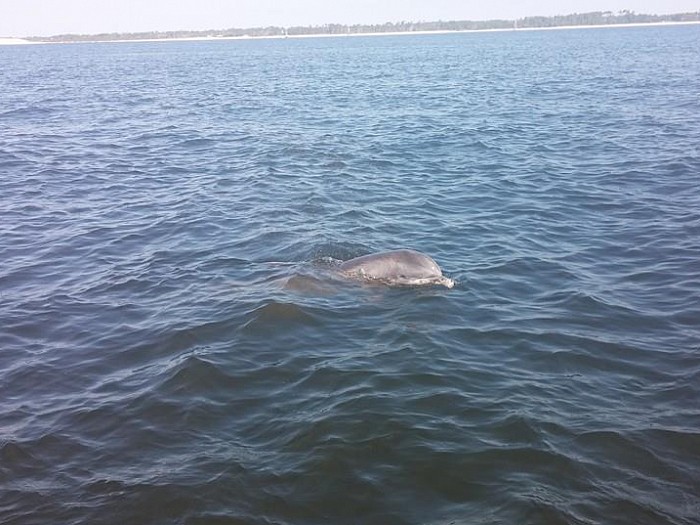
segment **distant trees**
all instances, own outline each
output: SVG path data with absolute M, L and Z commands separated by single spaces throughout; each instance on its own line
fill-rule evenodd
M 527 27 L 531 28 L 544 27 L 578 26 L 595 25 L 604 25 L 638 23 L 648 23 L 690 21 L 696 21 L 700 20 L 700 13 L 684 13 L 669 15 L 657 15 L 637 14 L 632 11 L 624 10 L 614 14 L 609 11 L 601 11 L 585 13 L 576 13 L 567 15 L 547 17 L 526 17 L 517 21 L 518 27 Z
M 196 38 L 247 37 L 277 37 L 305 35 L 331 35 L 431 31 L 454 31 L 523 28 L 543 28 L 571 26 L 609 25 L 616 24 L 700 21 L 700 12 L 695 12 L 661 15 L 636 14 L 632 11 L 624 10 L 617 13 L 602 11 L 545 17 L 541 16 L 526 17 L 516 20 L 463 21 L 402 22 L 379 24 L 327 24 L 319 26 L 298 26 L 286 28 L 273 26 L 242 29 L 232 28 L 223 30 L 146 32 L 130 33 L 106 33 L 90 35 L 80 35 L 72 34 L 47 37 L 27 37 L 28 40 L 47 42 L 65 42 Z

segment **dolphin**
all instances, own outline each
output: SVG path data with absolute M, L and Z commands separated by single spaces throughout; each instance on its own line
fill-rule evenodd
M 405 249 L 390 251 L 366 255 L 343 262 L 339 267 L 340 273 L 348 278 L 356 278 L 396 286 L 441 285 L 451 289 L 454 285 L 454 281 L 444 276 L 438 264 L 430 257 L 417 251 Z

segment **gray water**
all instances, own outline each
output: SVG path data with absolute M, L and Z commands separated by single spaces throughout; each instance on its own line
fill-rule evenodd
M 388 37 L 18 46 L 0 47 L 0 522 L 7 524 L 696 524 L 700 509 L 700 26 Z M 456 287 L 389 288 L 344 280 L 333 271 L 337 261 L 403 246 L 434 256 Z

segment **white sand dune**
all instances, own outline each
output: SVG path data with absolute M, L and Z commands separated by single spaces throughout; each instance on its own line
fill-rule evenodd
M 17 45 L 32 44 L 35 42 L 31 42 L 27 40 L 19 38 L 15 38 L 9 37 L 11 38 L 0 37 L 0 45 Z

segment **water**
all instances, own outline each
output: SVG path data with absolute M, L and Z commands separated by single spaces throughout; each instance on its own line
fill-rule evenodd
M 696 524 L 700 507 L 700 26 L 325 39 L 20 46 L 0 48 L 0 521 L 5 524 L 599 524 Z M 339 280 L 330 262 L 399 246 L 426 251 L 457 284 L 455 288 L 383 288 Z

